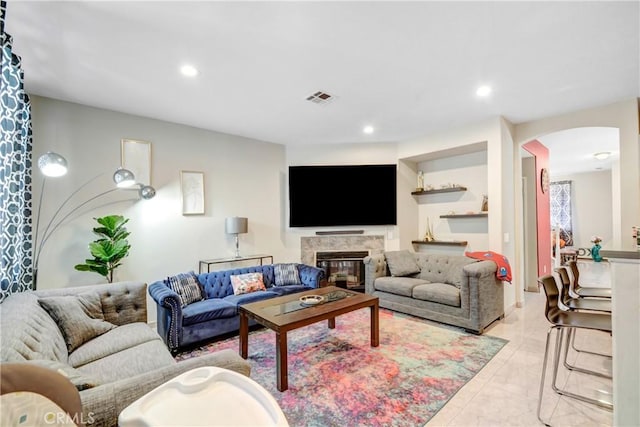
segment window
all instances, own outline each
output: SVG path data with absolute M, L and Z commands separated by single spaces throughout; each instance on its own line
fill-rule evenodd
M 571 202 L 571 181 L 550 182 L 550 211 L 551 225 L 554 229 L 559 227 L 560 231 L 560 238 L 564 241 L 566 246 L 573 246 L 572 225 Z

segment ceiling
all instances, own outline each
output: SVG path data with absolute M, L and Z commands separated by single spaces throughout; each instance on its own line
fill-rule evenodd
M 326 2 L 149 2 L 12 2 L 8 4 L 6 29 L 14 38 L 14 51 L 22 56 L 26 88 L 29 93 L 282 144 L 309 144 L 401 141 L 451 129 L 501 115 L 514 124 L 624 100 L 640 96 L 640 2 L 431 2 L 338 1 Z M 317 105 L 305 99 L 319 90 L 333 95 L 332 102 Z M 179 67 L 187 62 L 200 70 L 196 78 L 181 76 Z M 478 98 L 475 93 L 479 85 L 490 85 L 493 91 L 487 98 Z M 374 126 L 373 134 L 362 133 L 364 125 Z

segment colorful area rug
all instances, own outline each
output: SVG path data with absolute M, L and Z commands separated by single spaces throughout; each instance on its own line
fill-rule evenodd
M 423 426 L 461 388 L 482 369 L 507 342 L 496 337 L 471 335 L 456 328 L 439 327 L 433 323 L 385 310 L 380 310 L 380 347 L 370 348 L 369 310 L 359 310 L 336 318 L 336 329 L 330 330 L 324 321 L 288 333 L 289 363 L 289 390 L 280 393 L 276 388 L 275 333 L 265 329 L 252 332 L 249 337 L 249 360 L 252 366 L 251 377 L 269 391 L 279 403 L 291 426 Z M 238 337 L 233 337 L 178 355 L 177 361 L 226 348 L 238 350 Z

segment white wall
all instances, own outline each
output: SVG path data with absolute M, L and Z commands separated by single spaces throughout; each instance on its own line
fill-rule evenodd
M 455 247 L 431 245 L 419 247 L 420 251 L 455 253 L 462 256 L 465 250 L 472 251 L 479 251 L 486 250 L 489 246 L 488 219 L 480 217 L 444 219 L 439 215 L 454 214 L 477 213 L 481 210 L 483 195 L 488 194 L 487 177 L 487 150 L 426 161 L 418 163 L 418 170 L 423 170 L 425 185 L 431 185 L 438 190 L 442 185 L 455 184 L 468 188 L 465 192 L 440 193 L 428 195 L 418 196 L 418 230 L 416 238 L 423 238 L 427 228 L 427 217 L 437 240 L 461 240 L 468 241 L 468 247 Z
M 604 247 L 612 245 L 613 231 L 612 212 L 611 208 L 612 200 L 612 177 L 611 170 L 589 172 L 559 176 L 552 175 L 551 181 L 562 181 L 567 180 L 572 182 L 571 206 L 573 223 L 574 247 L 580 247 L 589 248 L 594 245 L 590 242 L 592 236 L 597 235 L 603 239 L 602 246 Z
M 55 100 L 32 96 L 34 161 L 46 151 L 56 151 L 69 161 L 69 173 L 64 177 L 48 180 L 42 208 L 43 227 L 61 202 L 81 184 L 98 173 L 106 173 L 71 200 L 73 206 L 100 192 L 112 188 L 111 175 L 120 164 L 120 138 L 128 138 L 150 141 L 152 145 L 152 183 L 158 195 L 150 201 L 137 200 L 135 191 L 119 191 L 110 199 L 102 198 L 82 209 L 58 230 L 44 248 L 40 262 L 38 288 L 51 288 L 105 282 L 103 277 L 93 273 L 75 271 L 73 266 L 88 257 L 87 243 L 96 239 L 91 230 L 94 225 L 92 217 L 110 214 L 121 214 L 131 219 L 129 224 L 131 251 L 116 272 L 116 280 L 135 280 L 149 283 L 179 272 L 198 269 L 198 260 L 233 255 L 234 239 L 224 233 L 224 219 L 229 216 L 245 216 L 249 218 L 249 233 L 241 236 L 241 253 L 272 253 L 277 263 L 290 260 L 283 236 L 283 175 L 286 171 L 284 146 Z M 180 170 L 204 171 L 206 214 L 201 216 L 183 216 L 181 212 Z M 36 167 L 33 174 L 35 200 L 37 205 L 42 177 Z M 148 303 L 150 321 L 155 319 L 155 303 Z M 123 199 L 129 201 L 103 206 L 106 202 Z

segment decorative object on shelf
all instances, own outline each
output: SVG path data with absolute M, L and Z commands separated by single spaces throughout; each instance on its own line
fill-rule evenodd
M 434 190 L 434 187 L 432 185 L 428 184 L 428 186 L 427 184 L 425 188 L 424 186 L 424 190 L 426 191 L 430 191 Z
M 181 171 L 182 215 L 202 215 L 205 213 L 204 186 L 204 173 L 196 171 Z
M 591 249 L 591 255 L 594 261 L 598 262 L 602 261 L 602 256 L 599 255 L 599 254 L 601 247 L 600 243 L 602 240 L 601 238 L 597 236 L 593 236 L 591 240 L 591 242 L 595 244 L 594 245 Z
M 235 257 L 240 258 L 241 256 L 239 252 L 239 234 L 244 234 L 248 232 L 248 219 L 244 217 L 230 217 L 226 219 L 225 224 L 225 228 L 226 234 L 231 234 L 235 235 L 235 244 L 236 250 Z
M 151 185 L 151 142 L 128 139 L 121 139 L 121 167 L 132 172 L 135 177 L 137 183 L 144 185 Z
M 424 174 L 422 170 L 419 170 L 417 176 L 417 184 L 416 191 L 422 191 L 424 188 Z
M 434 241 L 435 239 L 432 228 L 429 221 L 429 219 L 427 216 L 427 223 L 426 232 L 424 238 L 425 241 L 430 242 Z
M 488 212 L 488 195 L 483 195 L 482 203 L 481 208 L 481 212 Z
M 86 259 L 84 264 L 78 264 L 73 267 L 78 271 L 86 271 L 98 273 L 106 278 L 109 284 L 113 282 L 113 273 L 116 268 L 121 265 L 120 261 L 128 255 L 130 247 L 127 238 L 130 234 L 124 225 L 130 220 L 120 215 L 111 215 L 94 219 L 101 225 L 93 228 L 93 232 L 101 238 L 90 243 L 88 247 L 93 259 Z
M 540 180 L 541 188 L 543 193 L 547 193 L 549 189 L 549 185 L 550 181 L 548 171 L 546 168 L 542 168 L 540 174 Z
M 100 174 L 90 179 L 73 191 L 67 198 L 63 200 L 47 223 L 41 236 L 39 232 L 42 206 L 44 200 L 45 186 L 48 177 L 59 177 L 65 175 L 67 171 L 67 162 L 64 157 L 56 153 L 48 152 L 38 158 L 38 167 L 44 176 L 40 192 L 35 224 L 33 246 L 33 289 L 36 290 L 40 255 L 45 244 L 57 229 L 73 214 L 83 207 L 99 198 L 123 188 L 121 186 L 107 190 L 87 199 L 70 209 L 66 209 L 77 194 L 91 183 L 105 174 Z M 112 177 L 116 184 L 135 182 L 135 175 L 129 170 L 118 168 Z M 157 191 L 149 185 L 139 187 L 139 197 L 146 200 L 152 199 Z

